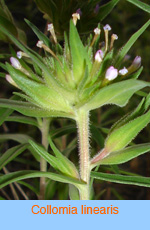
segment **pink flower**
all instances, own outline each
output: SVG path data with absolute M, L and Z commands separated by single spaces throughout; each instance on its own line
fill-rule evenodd
M 106 73 L 105 78 L 110 81 L 115 79 L 118 75 L 118 70 L 116 69 L 112 66 L 111 66 L 107 69 Z

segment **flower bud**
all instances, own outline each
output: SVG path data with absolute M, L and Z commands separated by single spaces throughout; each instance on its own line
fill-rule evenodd
M 134 67 L 134 68 L 138 69 L 141 65 L 141 57 L 140 56 L 136 56 L 132 64 Z
M 12 78 L 9 74 L 6 74 L 6 80 L 12 85 L 18 88 L 19 88 Z
M 80 15 L 81 17 L 82 13 L 82 12 L 80 8 L 78 9 L 77 9 L 76 13 Z
M 100 62 L 98 63 L 102 62 L 102 60 L 104 56 L 103 51 L 102 50 L 98 50 L 95 55 L 95 61 Z
M 22 51 L 18 51 L 17 54 L 17 56 L 20 60 L 22 57 Z
M 11 57 L 10 60 L 12 66 L 17 69 L 21 69 L 21 65 L 19 61 L 17 61 L 19 60 L 13 57 Z
M 124 76 L 125 75 L 129 72 L 128 71 L 126 67 L 122 68 L 124 69 L 119 70 L 119 74 Z
M 110 81 L 115 79 L 118 75 L 118 70 L 116 69 L 112 66 L 111 66 L 107 69 L 106 73 L 105 78 Z
M 99 4 L 97 4 L 94 10 L 94 13 L 97 14 L 98 14 L 100 6 L 99 8 Z

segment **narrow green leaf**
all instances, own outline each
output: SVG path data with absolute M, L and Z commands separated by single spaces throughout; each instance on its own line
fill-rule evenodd
M 6 151 L 0 158 L 0 170 L 11 161 L 17 157 L 19 155 L 25 150 L 27 149 L 28 145 L 24 144 L 26 145 L 19 145 L 11 148 Z
M 101 22 L 106 16 L 107 18 L 108 13 L 109 15 L 110 13 L 116 5 L 120 0 L 111 0 L 110 2 L 101 7 L 100 6 L 99 12 L 97 17 L 98 17 Z
M 150 13 L 150 5 L 147 4 L 138 0 L 126 0 L 129 2 L 133 4 L 146 12 Z
M 83 71 L 85 67 L 85 64 L 90 65 L 90 61 L 88 55 L 84 46 L 83 45 L 78 33 L 76 26 L 74 25 L 72 19 L 70 22 L 70 47 L 72 59 L 73 69 L 74 79 L 77 84 L 81 79 L 82 78 L 84 73 Z M 86 60 L 86 64 L 85 62 Z
M 133 79 L 129 79 L 131 80 L 126 80 L 121 82 L 112 84 L 101 89 L 95 94 L 92 97 L 83 107 L 84 108 L 88 110 L 92 110 L 100 107 L 107 104 L 113 104 L 117 105 L 121 107 L 125 106 L 133 94 L 137 91 L 147 86 L 149 86 L 149 83 L 146 83 L 146 82 Z
M 7 118 L 6 117 L 5 121 L 14 122 L 19 122 L 20 123 L 32 125 L 38 127 L 38 124 L 36 120 L 35 119 L 23 116 L 11 116 Z
M 45 152 L 44 148 L 38 145 L 34 142 L 33 141 L 29 141 L 29 142 L 31 145 L 41 157 L 45 159 L 51 166 L 57 170 L 58 170 L 65 174 L 69 175 L 69 173 L 65 164 L 64 164 L 58 159 L 50 154 L 46 151 Z
M 120 150 L 127 146 L 138 134 L 150 121 L 150 111 L 147 112 L 147 113 L 133 120 L 121 127 L 115 130 L 110 134 L 106 140 L 105 147 L 106 148 L 108 152 L 112 152 Z
M 23 114 L 24 115 L 32 117 L 66 117 L 74 119 L 74 114 L 70 113 L 66 113 L 61 111 L 53 111 L 41 109 L 41 108 L 36 106 L 32 104 L 27 102 L 23 102 L 14 100 L 4 99 L 0 99 L 0 107 L 7 108 L 9 108 L 17 111 Z
M 99 163 L 101 165 L 108 165 L 121 164 L 126 162 L 132 159 L 145 153 L 150 151 L 150 144 L 148 143 L 146 144 L 141 144 L 126 148 L 122 150 L 114 152 L 112 152 L 106 157 L 102 159 Z M 97 163 L 96 165 L 98 165 Z
M 70 110 L 70 108 L 65 101 L 61 93 L 57 93 L 57 91 L 56 90 L 52 88 L 48 88 L 48 87 L 44 85 L 29 79 L 25 74 L 18 70 L 14 68 L 10 65 L 7 62 L 7 67 L 10 74 L 13 79 L 20 88 L 35 101 L 36 101 L 38 105 L 45 108 L 45 109 L 52 110 L 60 110 L 65 111 Z
M 74 177 L 78 178 L 79 177 L 78 172 L 74 164 L 66 157 L 59 151 L 53 143 L 49 135 L 49 142 L 52 149 L 56 157 L 61 161 L 62 165 L 64 165 L 67 171 L 67 174 Z
M 37 36 L 39 39 L 39 40 L 43 41 L 45 45 L 49 47 L 50 45 L 50 39 L 44 34 L 34 25 L 28 20 L 26 18 L 25 21 L 31 28 Z
M 101 180 L 112 182 L 123 184 L 128 184 L 135 185 L 139 186 L 150 187 L 150 179 L 149 177 L 135 176 L 127 176 L 115 174 L 102 173 L 98 172 L 91 172 L 91 177 L 96 179 Z
M 149 21 L 145 23 L 137 32 L 133 34 L 124 47 L 122 48 L 117 57 L 116 60 L 115 66 L 118 67 L 119 67 L 123 59 L 130 49 L 135 42 L 142 34 L 148 27 L 150 24 L 150 20 L 147 20 Z
M 72 184 L 76 186 L 77 187 L 84 184 L 85 183 L 81 181 L 73 178 L 71 177 L 66 176 L 54 173 L 48 172 L 41 172 L 29 170 L 30 171 L 26 170 L 27 171 L 21 171 L 13 172 L 8 174 L 2 175 L 0 177 L 0 189 L 11 183 L 25 179 L 41 177 L 45 177 L 59 182 Z
M 24 144 L 28 143 L 29 140 L 32 139 L 30 136 L 23 134 L 17 134 L 13 133 L 15 134 L 1 134 L 0 137 L 0 141 L 3 141 L 12 140 L 22 144 Z

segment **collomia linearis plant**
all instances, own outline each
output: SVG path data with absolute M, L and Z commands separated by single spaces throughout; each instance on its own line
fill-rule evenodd
M 6 79 L 18 89 L 13 99 L 0 99 L 0 107 L 15 110 L 26 116 L 37 118 L 37 125 L 42 134 L 42 146 L 30 139 L 29 143 L 16 153 L 10 157 L 8 152 L 1 157 L 3 167 L 18 154 L 18 155 L 27 147 L 36 157 L 40 155 L 40 172 L 36 171 L 20 171 L 14 172 L 1 176 L 0 181 L 0 189 L 12 182 L 24 179 L 36 177 L 40 177 L 40 194 L 39 199 L 44 199 L 46 184 L 46 178 L 56 181 L 69 184 L 69 189 L 70 199 L 77 199 L 86 200 L 91 199 L 92 195 L 93 179 L 103 180 L 121 183 L 149 186 L 148 178 L 134 176 L 130 177 L 125 175 L 111 174 L 96 172 L 101 165 L 115 165 L 124 163 L 150 150 L 150 144 L 141 144 L 128 146 L 136 136 L 149 122 L 150 113 L 149 109 L 150 99 L 149 95 L 141 101 L 137 108 L 122 118 L 112 126 L 106 138 L 104 148 L 92 157 L 91 155 L 90 142 L 91 137 L 89 128 L 91 111 L 108 104 L 122 107 L 126 105 L 134 93 L 150 85 L 149 83 L 137 79 L 142 71 L 141 62 L 141 57 L 136 56 L 130 66 L 128 66 L 125 57 L 131 47 L 138 38 L 146 29 L 150 24 L 150 20 L 133 35 L 119 52 L 115 52 L 115 41 L 119 37 L 115 34 L 111 33 L 111 28 L 108 24 L 103 27 L 100 24 L 87 39 L 82 42 L 76 27 L 78 21 L 81 15 L 78 12 L 73 14 L 70 23 L 69 36 L 66 32 L 64 35 L 64 45 L 60 45 L 57 38 L 53 24 L 48 24 L 48 30 L 51 36 L 51 40 L 26 19 L 27 24 L 33 29 L 39 40 L 36 44 L 40 51 L 40 54 L 19 42 L 5 27 L 1 30 L 21 49 L 10 58 L 10 63 L 6 63 L 3 67 L 7 72 Z M 57 117 L 71 119 L 76 122 L 79 147 L 79 166 L 74 164 L 70 159 L 63 155 L 59 149 L 54 144 L 51 135 L 49 135 L 51 119 Z M 54 154 L 48 152 L 49 144 Z M 105 36 L 105 41 L 101 40 L 101 35 Z M 7 156 L 10 160 L 6 160 Z

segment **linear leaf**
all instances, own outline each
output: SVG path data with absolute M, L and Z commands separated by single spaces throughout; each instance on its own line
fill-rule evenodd
M 38 145 L 34 142 L 33 141 L 29 141 L 31 145 L 39 155 L 47 161 L 51 166 L 57 170 L 61 171 L 63 173 L 69 175 L 68 169 L 67 169 L 66 165 L 62 163 L 59 159 L 53 156 L 46 151 L 45 152 L 44 148 Z
M 49 47 L 50 45 L 50 39 L 44 34 L 33 24 L 28 20 L 26 18 L 25 21 L 31 28 L 37 36 L 39 39 L 40 40 L 42 40 L 43 41 L 45 45 Z
M 108 156 L 104 158 L 100 161 L 99 162 L 100 165 L 108 165 L 121 164 L 126 162 L 132 159 L 145 153 L 150 151 L 150 144 L 148 143 L 146 144 L 141 144 L 126 148 L 122 150 L 114 152 L 111 152 Z M 97 163 L 96 165 L 98 165 Z
M 19 155 L 25 150 L 27 149 L 28 145 L 24 144 L 26 145 L 19 145 L 11 148 L 6 151 L 0 158 L 0 170 L 7 164 L 14 159 Z
M 66 157 L 59 151 L 53 143 L 49 135 L 49 142 L 52 149 L 56 157 L 61 161 L 62 165 L 64 165 L 67 171 L 67 174 L 78 178 L 79 177 L 78 172 L 74 164 Z
M 32 125 L 38 127 L 38 124 L 36 120 L 35 119 L 23 116 L 10 116 L 4 120 L 6 121 L 13 122 L 11 121 L 15 122 L 19 122 L 20 123 Z
M 135 42 L 142 34 L 147 28 L 150 24 L 150 20 L 149 20 L 135 33 L 134 33 L 125 45 L 121 50 L 118 55 L 116 61 L 115 66 L 118 67 L 120 66 L 121 62 L 132 46 Z
M 74 118 L 74 115 L 70 113 L 67 113 L 59 111 L 52 111 L 41 109 L 41 108 L 34 105 L 30 103 L 26 102 L 19 101 L 7 99 L 0 99 L 0 107 L 13 109 L 23 114 L 24 115 L 32 117 L 63 117 Z
M 129 2 L 133 4 L 146 12 L 150 13 L 150 5 L 147 4 L 138 0 L 126 0 Z
M 98 16 L 97 16 L 101 22 L 108 14 L 109 14 L 120 0 L 113 0 L 103 6 L 99 9 Z
M 0 177 L 0 189 L 11 183 L 25 179 L 31 178 L 44 177 L 51 179 L 55 181 L 61 182 L 64 183 L 69 183 L 75 185 L 77 187 L 84 184 L 85 183 L 81 181 L 73 178 L 71 177 L 66 176 L 54 173 L 48 172 L 41 172 L 29 170 L 30 171 L 26 170 L 27 171 L 21 171 L 13 172 L 8 174 L 2 175 Z
M 98 172 L 91 172 L 91 177 L 96 179 L 101 180 L 112 182 L 123 184 L 128 184 L 135 185 L 139 186 L 150 187 L 150 179 L 149 177 L 135 176 L 127 176 L 115 174 L 102 173 Z
M 23 134 L 17 134 L 13 133 L 15 134 L 4 134 L 0 135 L 0 141 L 13 140 L 22 144 L 28 143 L 29 140 L 32 139 L 30 136 Z

